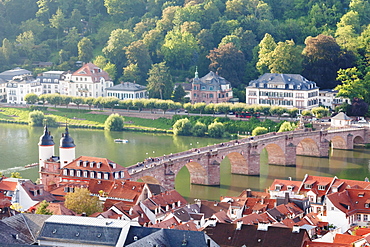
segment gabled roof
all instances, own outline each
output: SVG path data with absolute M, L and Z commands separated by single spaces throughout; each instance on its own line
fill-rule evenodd
M 210 217 L 217 212 L 221 211 L 225 211 L 226 212 L 229 210 L 230 204 L 226 202 L 217 202 L 213 201 L 201 200 L 201 204 L 200 211 L 202 213 L 204 213 L 205 218 L 209 218 Z
M 0 238 L 1 244 L 30 244 L 34 242 L 32 241 L 31 243 L 30 240 L 27 236 L 25 236 L 18 231 L 4 223 L 5 222 L 0 221 Z
M 161 229 L 158 231 L 156 231 L 142 238 L 141 239 L 137 238 L 138 240 L 129 244 L 124 246 L 130 247 L 139 246 L 146 246 L 154 246 L 152 245 L 161 246 L 177 246 L 200 247 L 206 247 L 207 245 L 205 234 L 203 232 L 193 231 L 188 231 L 172 229 Z
M 302 247 L 304 242 L 310 240 L 306 231 L 304 230 L 299 230 L 299 232 L 293 232 L 291 228 L 270 226 L 265 230 L 258 230 L 258 225 L 241 225 L 240 229 L 237 228 L 237 224 L 229 224 L 217 223 L 215 227 L 209 226 L 204 229 L 204 232 L 210 237 L 218 244 L 225 247 L 238 246 L 249 246 L 278 247 L 284 246 L 297 247 Z
M 360 236 L 356 236 L 347 234 L 341 234 L 337 233 L 335 236 L 333 243 L 348 244 L 353 244 L 361 240 L 364 240 L 364 237 Z
M 86 156 L 80 156 L 65 166 L 63 167 L 69 169 L 94 171 L 99 172 L 108 172 L 125 171 L 125 177 L 129 176 L 128 175 L 127 168 L 123 167 L 120 165 L 106 158 L 102 158 Z M 83 163 L 87 161 L 86 165 Z
M 148 207 L 150 209 L 154 208 L 157 206 L 161 206 L 163 210 L 167 205 L 171 207 L 172 210 L 172 206 L 173 204 L 177 208 L 181 207 L 187 204 L 187 201 L 175 190 L 170 190 L 154 196 L 143 201 L 142 203 Z M 180 202 L 180 205 L 178 205 L 178 202 Z
M 271 223 L 275 221 L 274 219 L 270 218 L 268 214 L 266 213 L 260 214 L 252 213 L 254 214 L 250 214 L 243 217 L 234 221 L 234 223 L 239 222 L 237 221 L 242 221 L 242 224 L 247 225 L 254 225 L 260 223 Z
M 31 244 L 35 243 L 38 235 L 45 221 L 46 220 L 51 216 L 49 215 L 29 214 L 25 214 L 21 213 L 23 214 L 19 214 L 3 219 L 2 222 L 12 229 L 16 230 L 18 235 L 20 239 L 23 239 L 25 243 Z M 0 232 L 2 231 L 1 229 Z M 1 237 L 0 238 L 2 241 Z
M 351 121 L 352 119 L 345 114 L 346 113 L 340 112 L 335 116 L 330 119 L 337 120 L 342 120 Z
M 370 190 L 352 189 L 347 189 L 347 190 L 330 194 L 326 198 L 331 201 L 333 205 L 347 215 L 351 215 L 357 213 L 363 213 L 370 214 Z
M 226 85 L 231 83 L 227 81 L 227 80 L 220 76 L 216 73 L 212 71 L 211 70 L 208 74 L 200 78 L 196 78 L 198 77 L 192 79 L 192 83 L 197 84 L 203 84 L 212 85 L 216 87 L 215 90 L 219 89 L 221 85 Z
M 3 177 L 4 178 L 0 178 L 0 191 L 13 191 L 15 190 L 18 183 L 17 181 L 8 181 L 11 179 L 7 178 Z
M 111 80 L 107 72 L 103 71 L 102 69 L 95 65 L 91 63 L 86 63 L 79 69 L 72 74 L 72 76 L 84 76 L 93 77 L 93 81 L 95 82 L 99 82 L 100 78 L 102 77 L 106 80 Z

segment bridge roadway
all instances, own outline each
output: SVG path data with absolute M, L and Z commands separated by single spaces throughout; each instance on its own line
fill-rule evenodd
M 227 155 L 231 164 L 231 172 L 235 174 L 252 175 L 259 175 L 260 169 L 260 154 L 263 149 L 266 149 L 268 153 L 268 164 L 288 166 L 295 166 L 296 159 L 296 155 L 301 155 L 319 157 L 328 157 L 330 147 L 337 149 L 353 149 L 354 144 L 361 144 L 369 142 L 369 128 L 358 127 L 356 128 L 339 128 L 335 129 L 314 131 L 308 129 L 277 133 L 273 132 L 262 135 L 240 139 L 199 148 L 194 148 L 183 152 L 146 159 L 145 160 L 127 168 L 133 180 L 141 179 L 145 182 L 162 184 L 166 189 L 173 189 L 176 175 L 183 166 L 186 166 L 190 174 L 191 183 L 207 185 L 220 185 L 220 163 Z

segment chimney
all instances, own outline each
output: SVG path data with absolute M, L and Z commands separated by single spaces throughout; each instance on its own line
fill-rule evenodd
M 265 223 L 258 223 L 258 225 L 257 230 L 262 231 L 268 231 L 268 227 L 269 225 Z
M 241 230 L 242 226 L 242 221 L 238 221 L 237 224 L 236 230 Z
M 296 225 L 294 227 L 293 225 L 292 232 L 293 233 L 299 233 L 300 231 L 300 227 Z
M 290 200 L 289 195 L 288 191 L 287 193 L 286 191 L 284 201 L 284 205 L 288 204 Z
M 247 189 L 246 192 L 247 197 L 252 197 L 252 193 L 251 189 Z
M 195 203 L 196 204 L 197 204 L 200 209 L 201 207 L 201 200 L 199 199 L 194 199 Z

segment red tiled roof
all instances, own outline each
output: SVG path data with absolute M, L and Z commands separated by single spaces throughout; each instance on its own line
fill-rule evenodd
M 125 177 L 128 177 L 127 168 L 123 167 L 120 165 L 108 159 L 104 158 L 93 157 L 87 156 L 81 156 L 71 162 L 64 167 L 65 168 L 79 170 L 84 170 L 100 172 L 108 172 L 125 171 Z M 80 161 L 87 161 L 90 163 L 85 166 L 82 163 L 80 166 Z M 100 163 L 100 167 L 98 169 L 97 164 Z M 91 167 L 91 164 L 93 164 L 93 167 Z
M 6 181 L 5 179 L 1 179 L 3 180 L 0 180 L 0 190 L 5 191 L 14 191 L 16 189 L 17 183 L 18 182 Z
M 364 239 L 365 238 L 361 236 L 357 236 L 345 234 L 338 234 L 338 232 L 335 236 L 333 243 L 350 244 L 354 243 L 360 240 Z
M 368 198 L 370 198 L 370 190 L 351 189 L 347 189 L 347 190 L 340 192 L 333 193 L 328 195 L 327 198 L 332 202 L 334 206 L 343 212 L 347 215 L 351 215 L 355 213 L 370 213 L 370 205 L 367 205 Z M 365 192 L 364 196 L 358 196 L 360 192 Z
M 106 78 L 104 79 L 106 80 L 110 80 L 108 73 L 102 70 L 97 66 L 91 63 L 86 63 L 79 69 L 72 74 L 72 76 L 86 76 L 93 77 L 93 81 L 95 82 L 99 81 L 100 77 Z

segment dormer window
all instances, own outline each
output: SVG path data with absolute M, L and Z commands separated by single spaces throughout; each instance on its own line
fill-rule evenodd
M 66 169 L 63 170 L 63 175 L 67 176 L 68 174 L 68 170 Z
M 365 203 L 365 208 L 369 208 L 369 203 Z
M 88 176 L 88 171 L 84 171 L 83 174 L 83 175 L 86 179 Z
M 124 178 L 125 176 L 123 171 L 121 171 L 121 178 Z
M 74 176 L 74 170 L 70 170 L 70 176 Z
M 292 191 L 294 186 L 290 185 L 291 186 L 287 186 L 287 189 L 290 191 Z
M 358 197 L 364 197 L 364 192 L 360 192 L 362 193 L 358 193 Z
M 90 174 L 90 178 L 94 178 L 95 176 L 95 172 L 91 171 Z
M 104 179 L 108 180 L 109 178 L 109 174 L 107 173 L 104 174 Z
M 100 162 L 98 163 L 97 164 L 97 168 L 100 168 L 102 163 Z
M 275 185 L 275 189 L 276 191 L 280 191 L 282 187 L 281 185 Z
M 304 184 L 304 188 L 307 189 L 311 189 L 312 188 L 312 184 Z
M 325 187 L 327 186 L 323 185 L 318 185 L 318 189 L 321 190 L 325 190 Z
M 96 162 L 90 162 L 90 167 L 93 168 L 94 167 L 94 163 Z
M 81 177 L 81 171 L 78 170 L 76 173 L 77 178 L 78 177 Z

